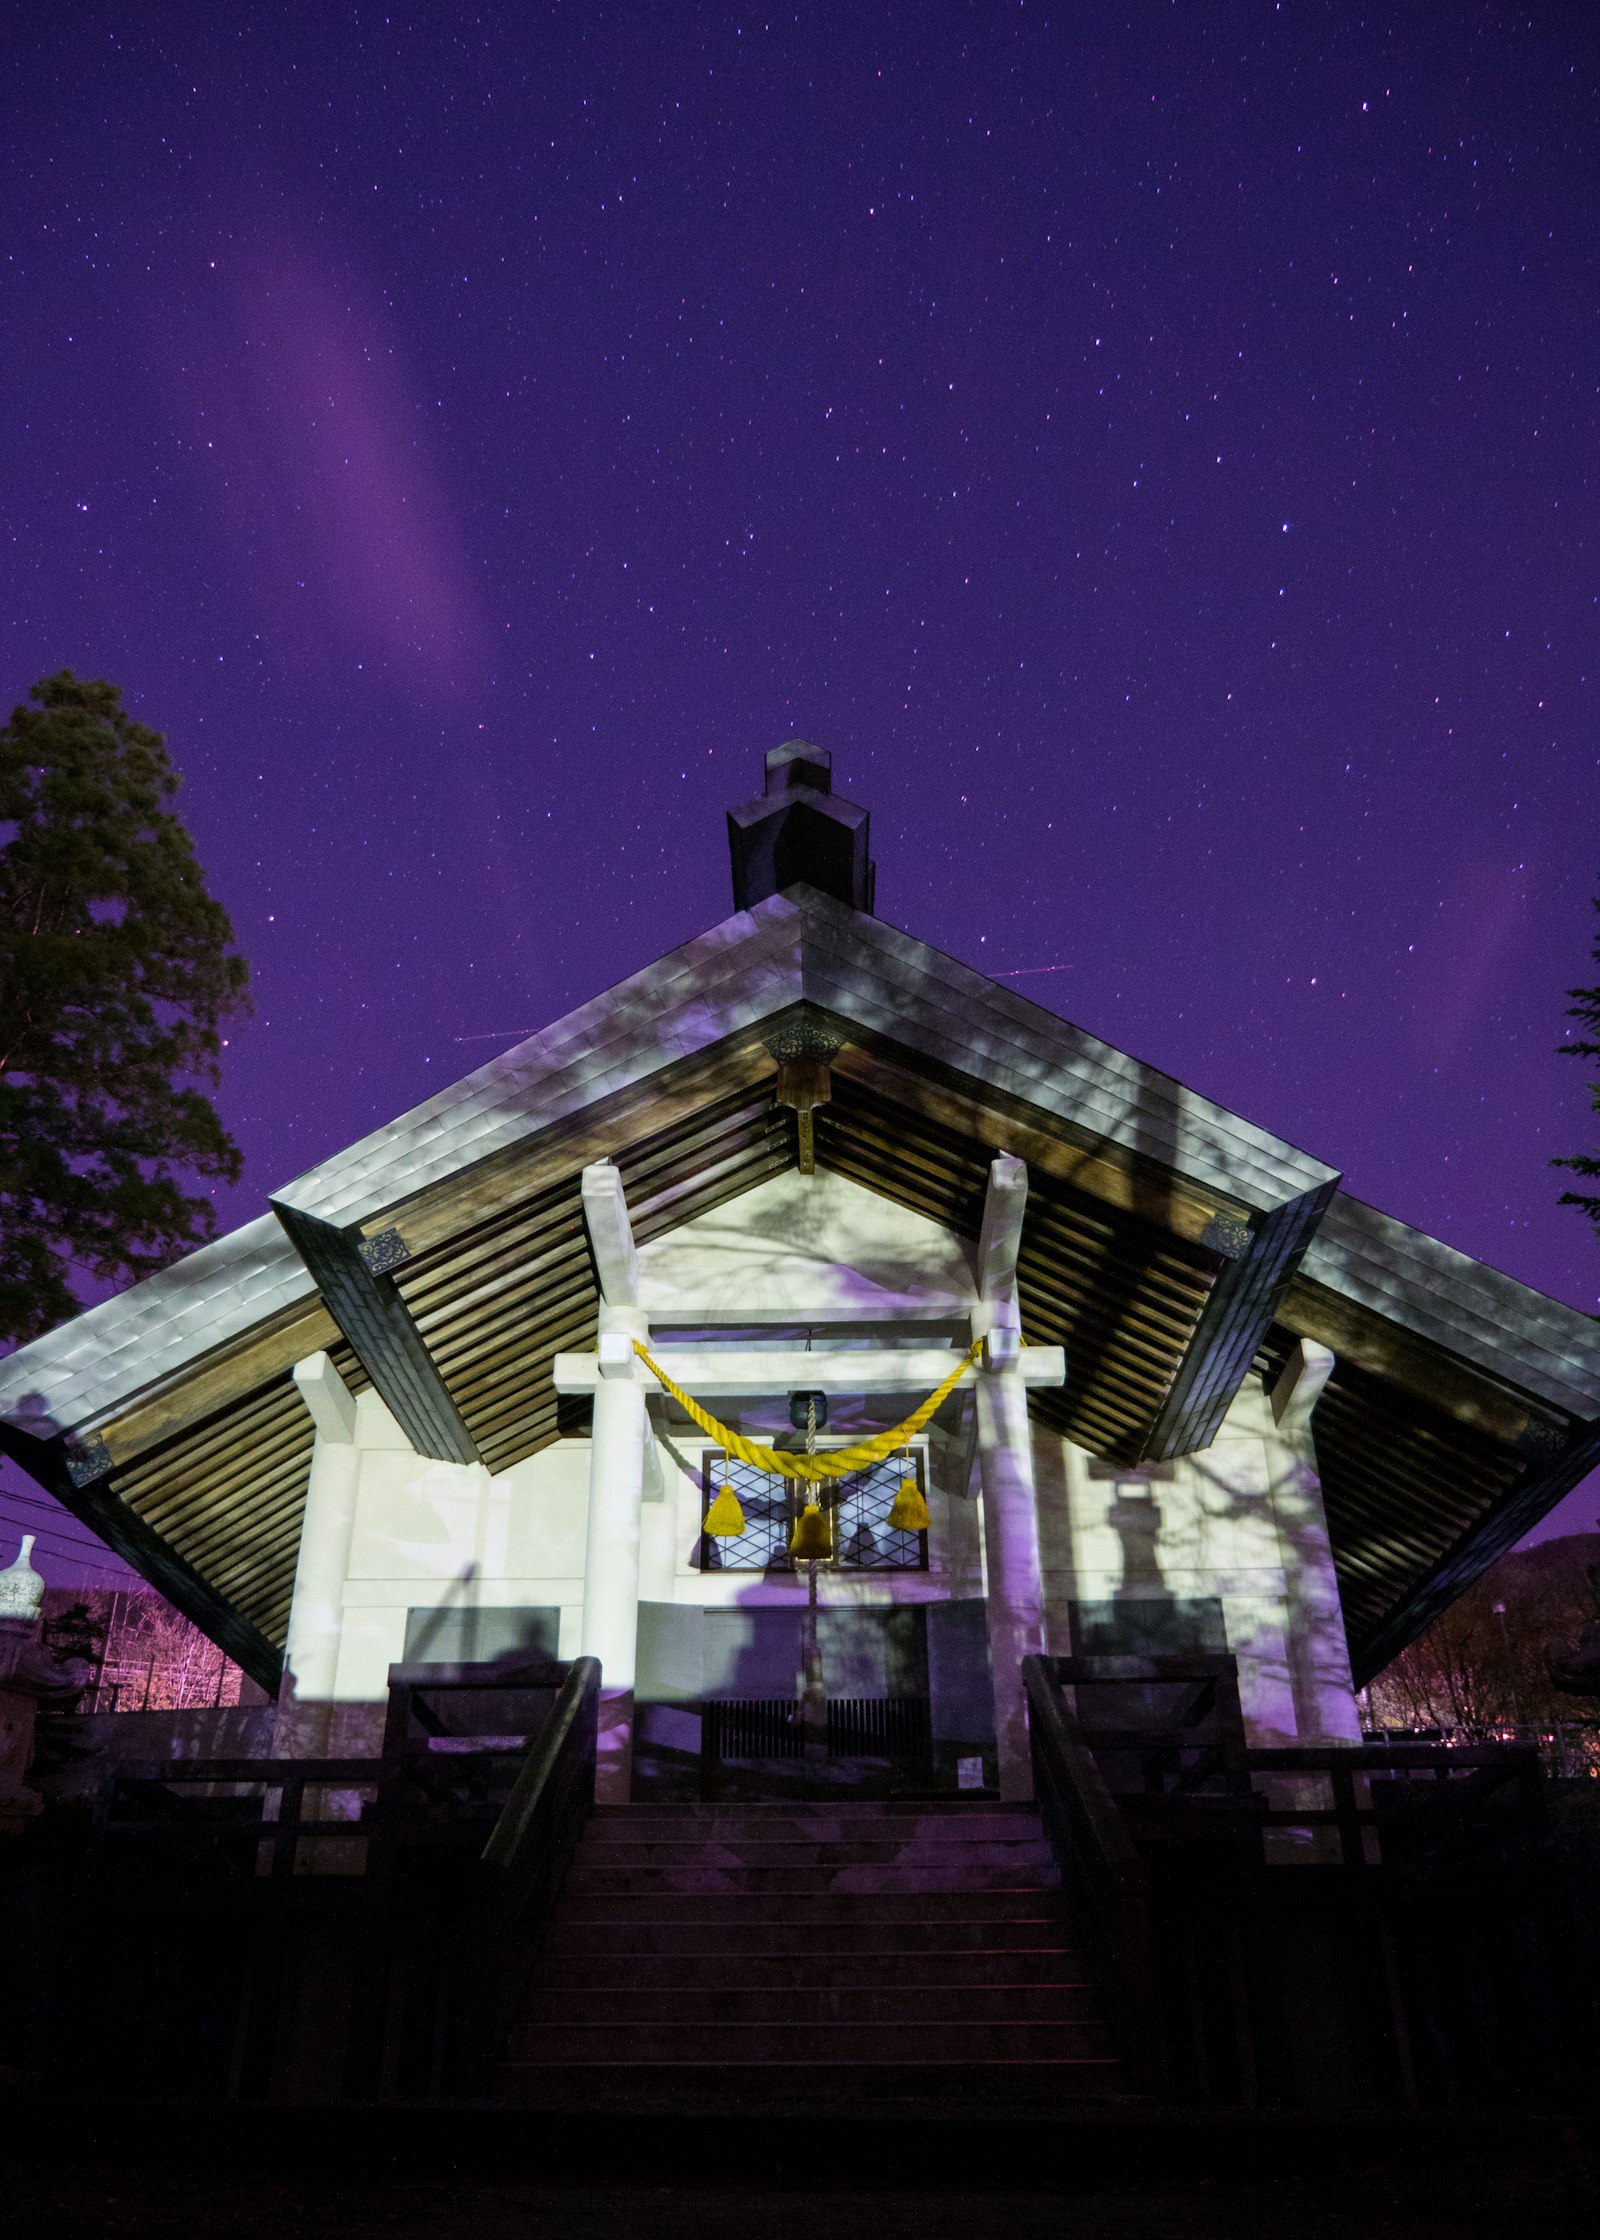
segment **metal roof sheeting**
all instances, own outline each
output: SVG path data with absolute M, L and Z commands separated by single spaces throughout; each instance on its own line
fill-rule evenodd
M 369 1226 L 434 1185 L 537 1138 L 621 1088 L 632 1088 L 805 1000 L 1018 1100 L 1067 1129 L 1264 1212 L 1331 1180 L 1333 1169 L 922 943 L 809 889 L 796 889 L 731 918 L 316 1168 L 278 1194 L 286 1205 L 341 1224 Z M 313 1292 L 313 1285 L 276 1220 L 267 1215 L 26 1347 L 0 1366 L 0 1415 L 40 1436 L 89 1423 Z M 1600 1332 L 1587 1318 L 1340 1194 L 1325 1215 L 1303 1262 L 1304 1275 L 1391 1318 L 1509 1383 L 1582 1415 L 1600 1414 Z
M 281 1313 L 315 1298 L 316 1287 L 277 1219 L 269 1212 L 19 1349 L 0 1363 L 0 1416 L 36 1438 L 75 1431 Z

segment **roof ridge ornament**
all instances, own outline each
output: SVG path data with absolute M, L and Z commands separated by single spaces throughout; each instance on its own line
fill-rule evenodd
M 870 857 L 870 812 L 833 794 L 831 752 L 796 738 L 768 752 L 765 758 L 764 792 L 727 812 L 735 910 L 744 911 L 794 885 L 808 884 L 866 915 L 874 912 L 875 866 Z

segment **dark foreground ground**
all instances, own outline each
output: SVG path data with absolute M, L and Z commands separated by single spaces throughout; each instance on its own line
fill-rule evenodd
M 1468 2169 L 1443 2188 L 1394 2169 L 1331 2182 L 1291 2177 L 1264 2183 L 1213 2181 L 1112 2194 L 1005 2190 L 977 2196 L 901 2189 L 849 2193 L 746 2188 L 492 2185 L 441 2179 L 371 2183 L 200 2180 L 180 2172 L 125 2169 L 75 2174 L 0 2169 L 13 2231 L 146 2239 L 291 2240 L 334 2233 L 355 2240 L 455 2240 L 721 2240 L 771 2240 L 801 2234 L 848 2240 L 967 2240 L 992 2233 L 1006 2240 L 1284 2240 L 1508 2233 L 1590 2234 L 1600 2229 L 1600 2200 L 1592 2168 L 1580 2178 L 1575 2170 L 1529 2172 L 1515 2180 Z
M 817 2120 L 811 2137 L 779 2132 L 765 2177 L 751 2131 L 693 2114 L 643 2140 L 625 2115 L 607 2128 L 527 2137 L 525 2159 L 506 2134 L 418 2149 L 417 2133 L 352 2136 L 342 2152 L 337 2125 L 309 2132 L 285 2109 L 274 2149 L 265 2137 L 220 2139 L 196 2110 L 148 2107 L 136 2144 L 118 2123 L 101 2132 L 89 2117 L 75 2145 L 62 2110 L 43 2111 L 36 2129 L 17 2107 L 4 2112 L 0 2192 L 5 2232 L 113 2240 L 368 2240 L 750 2240 L 981 2240 L 1306 2240 L 1585 2235 L 1600 2234 L 1600 2120 L 1451 2123 L 1392 2126 L 1132 2127 L 1112 2139 L 1075 2127 L 990 2125 L 951 2119 L 942 2148 L 897 2129 Z M 717 2160 L 739 2163 L 738 2175 L 717 2182 Z

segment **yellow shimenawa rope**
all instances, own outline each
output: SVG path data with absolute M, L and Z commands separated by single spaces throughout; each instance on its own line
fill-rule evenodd
M 634 1341 L 634 1351 L 693 1421 L 735 1458 L 762 1471 L 804 1481 L 819 1481 L 845 1477 L 881 1461 L 921 1431 L 982 1352 L 982 1339 L 974 1342 L 956 1369 L 916 1411 L 899 1425 L 855 1446 L 813 1454 L 784 1452 L 747 1440 L 716 1420 L 670 1378 L 641 1342 Z

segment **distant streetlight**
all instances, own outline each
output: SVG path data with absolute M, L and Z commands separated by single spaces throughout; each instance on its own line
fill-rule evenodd
M 1515 1664 L 1512 1658 L 1506 1621 L 1506 1603 L 1502 1599 L 1492 1605 L 1493 1614 L 1498 1618 L 1507 1673 L 1510 1685 L 1515 1725 L 1519 1732 L 1523 1721 Z

